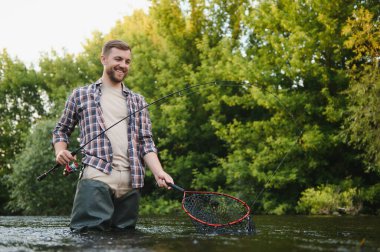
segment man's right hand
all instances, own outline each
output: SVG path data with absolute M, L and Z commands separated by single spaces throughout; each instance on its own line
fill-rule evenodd
M 75 160 L 75 157 L 71 155 L 71 152 L 67 150 L 60 150 L 56 155 L 56 162 L 61 165 L 65 165 L 69 163 L 70 162 Z

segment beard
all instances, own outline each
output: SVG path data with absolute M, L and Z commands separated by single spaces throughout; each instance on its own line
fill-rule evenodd
M 118 67 L 111 67 L 107 69 L 106 72 L 108 76 L 112 82 L 117 83 L 122 82 L 126 77 L 128 72 L 127 69 L 125 69 Z M 123 72 L 125 74 L 121 75 L 118 71 L 118 70 Z

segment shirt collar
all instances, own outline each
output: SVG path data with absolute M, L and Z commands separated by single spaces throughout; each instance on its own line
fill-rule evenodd
M 131 90 L 127 88 L 125 84 L 122 81 L 122 89 L 123 93 L 127 96 L 131 93 Z M 102 80 L 101 78 L 99 79 L 94 83 L 96 87 L 96 89 L 99 89 L 102 84 Z

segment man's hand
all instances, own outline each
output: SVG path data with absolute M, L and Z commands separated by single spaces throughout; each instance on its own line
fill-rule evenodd
M 72 156 L 70 151 L 67 150 L 67 143 L 65 142 L 58 142 L 54 144 L 54 146 L 56 157 L 56 163 L 61 165 L 65 165 L 72 161 L 73 161 L 77 158 L 73 156 Z
M 60 150 L 56 155 L 56 162 L 61 165 L 65 165 L 69 163 L 70 162 L 75 160 L 75 157 L 71 155 L 71 152 L 67 150 Z
M 169 185 L 168 187 L 167 183 L 171 183 L 174 184 L 174 182 L 171 176 L 164 171 L 163 170 L 158 173 L 154 175 L 158 186 L 161 187 L 169 188 Z

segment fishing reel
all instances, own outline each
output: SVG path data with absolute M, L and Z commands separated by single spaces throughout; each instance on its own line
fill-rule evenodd
M 75 173 L 79 168 L 79 164 L 75 161 L 70 164 L 69 163 L 67 164 L 66 165 L 63 171 L 63 175 L 66 176 L 70 175 L 71 173 Z

